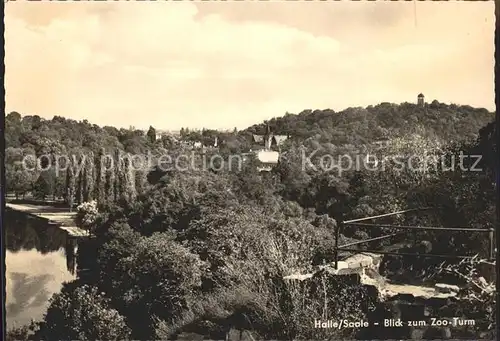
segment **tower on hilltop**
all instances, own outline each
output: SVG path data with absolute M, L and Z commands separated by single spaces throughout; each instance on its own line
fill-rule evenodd
M 423 94 L 421 93 L 420 93 L 417 98 L 417 103 L 418 105 L 423 107 L 425 104 L 425 98 Z

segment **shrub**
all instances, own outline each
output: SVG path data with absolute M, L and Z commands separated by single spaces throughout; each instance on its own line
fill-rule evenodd
M 114 309 L 110 307 L 109 300 L 100 293 L 97 288 L 85 285 L 80 287 L 75 287 L 71 284 L 63 288 L 62 292 L 54 295 L 50 301 L 50 305 L 38 332 L 36 336 L 37 339 L 54 340 L 121 340 L 126 339 L 130 336 L 130 331 L 125 322 L 124 318 Z
M 85 202 L 81 204 L 77 207 L 76 220 L 77 225 L 80 227 L 88 230 L 91 229 L 96 222 L 98 218 L 99 214 L 97 207 L 97 201 L 91 201 L 89 202 Z

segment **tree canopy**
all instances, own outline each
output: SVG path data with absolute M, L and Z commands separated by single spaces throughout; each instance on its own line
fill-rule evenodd
M 95 250 L 78 261 L 86 263 L 86 276 L 66 286 L 52 300 L 35 336 L 44 339 L 148 339 L 172 337 L 192 329 L 211 338 L 222 339 L 231 327 L 255 331 L 261 338 L 290 339 L 300 338 L 353 337 L 348 331 L 316 329 L 303 323 L 304 319 L 337 311 L 353 319 L 366 317 L 371 308 L 365 290 L 355 285 L 348 287 L 332 284 L 310 292 L 282 280 L 285 275 L 310 272 L 320 264 L 332 261 L 335 229 L 339 221 L 423 206 L 434 208 L 432 214 L 387 219 L 383 222 L 411 225 L 494 227 L 495 175 L 498 168 L 494 116 L 488 110 L 433 102 L 423 107 L 408 103 L 398 105 L 386 103 L 365 108 L 349 108 L 341 112 L 329 110 L 307 110 L 297 115 L 288 114 L 239 131 L 222 132 L 206 129 L 199 131 L 183 129 L 178 137 L 156 139 L 156 131 L 151 126 L 148 132 L 96 126 L 86 121 L 79 122 L 56 116 L 51 120 L 11 113 L 6 118 L 6 172 L 8 189 L 18 195 L 30 190 L 38 193 L 63 197 L 69 203 L 83 204 L 78 212 L 96 237 L 87 241 L 86 250 Z M 250 156 L 242 169 L 180 168 L 164 169 L 157 164 L 161 157 L 185 155 L 194 151 L 191 142 L 198 141 L 207 146 L 191 162 L 199 167 L 207 156 L 246 152 L 253 148 L 252 134 L 262 134 L 268 125 L 274 133 L 291 136 L 281 147 L 280 162 L 270 173 L 257 173 Z M 446 254 L 488 254 L 487 237 L 481 235 L 421 232 L 417 237 Z M 38 157 L 46 154 L 51 165 L 56 165 L 62 155 L 69 156 L 66 169 L 57 172 L 23 170 L 15 161 L 28 154 Z M 387 229 L 344 228 L 339 244 L 387 233 Z M 423 279 L 437 265 L 426 260 L 418 260 L 418 266 L 407 267 L 406 276 Z M 338 167 L 367 154 L 378 161 L 362 167 Z M 480 160 L 466 158 L 460 167 L 449 168 L 449 161 L 462 155 L 481 155 Z M 339 161 L 335 167 L 324 167 L 325 160 Z M 93 200 L 90 220 L 85 203 Z M 446 160 L 448 167 L 436 166 L 435 160 Z M 304 167 L 304 155 L 308 157 L 308 167 Z M 328 293 L 330 300 L 317 296 Z M 217 136 L 218 147 L 212 147 Z M 146 166 L 138 166 L 147 159 Z

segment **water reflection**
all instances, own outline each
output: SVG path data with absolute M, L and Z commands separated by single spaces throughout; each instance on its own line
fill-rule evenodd
M 78 251 L 78 244 L 76 239 L 74 238 L 67 238 L 65 248 L 66 262 L 67 266 L 67 270 L 73 275 L 75 274 L 76 266 L 76 255 Z
M 4 223 L 6 248 L 6 317 L 8 327 L 29 323 L 31 319 L 39 320 L 46 310 L 50 297 L 61 289 L 62 283 L 75 279 L 76 255 L 78 249 L 77 240 L 69 238 L 65 232 L 56 227 L 41 223 L 36 220 L 28 218 L 10 210 L 6 210 Z

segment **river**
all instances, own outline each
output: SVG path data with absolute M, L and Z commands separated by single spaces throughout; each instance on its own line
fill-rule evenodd
M 56 227 L 45 224 L 33 219 L 29 219 L 6 209 L 4 222 L 6 249 L 6 316 L 7 328 L 28 324 L 32 319 L 41 320 L 48 306 L 50 297 L 55 293 L 59 292 L 63 283 L 75 279 L 77 245 L 75 240 L 69 238 L 65 232 Z

